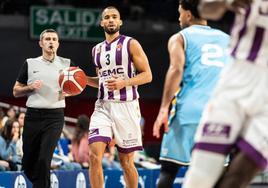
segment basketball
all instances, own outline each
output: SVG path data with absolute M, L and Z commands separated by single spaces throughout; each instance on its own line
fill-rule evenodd
M 84 89 L 86 87 L 87 81 L 86 75 L 83 70 L 78 67 L 68 67 L 68 68 L 64 70 L 60 73 L 59 80 L 59 84 L 63 91 L 64 92 L 71 95 L 76 95 L 81 93 Z

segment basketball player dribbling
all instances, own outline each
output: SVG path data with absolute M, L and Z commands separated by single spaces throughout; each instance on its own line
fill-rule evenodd
M 253 178 L 259 173 L 267 168 L 268 154 L 268 96 L 266 92 L 268 88 L 268 31 L 268 2 L 265 0 L 256 0 L 251 2 L 247 0 L 221 1 L 223 0 L 201 0 L 200 9 L 200 13 L 209 18 L 217 18 L 221 16 L 227 8 L 236 11 L 235 23 L 231 33 L 231 38 L 230 50 L 233 60 L 229 67 L 225 69 L 216 89 L 215 93 L 205 112 L 200 126 L 196 135 L 196 143 L 192 157 L 193 161 L 187 174 L 183 188 L 197 188 L 195 187 L 210 188 L 214 187 L 221 188 L 243 188 L 248 186 Z M 237 148 L 237 152 L 226 171 L 223 166 L 225 157 L 235 146 Z
M 103 179 L 102 158 L 108 144 L 114 139 L 119 155 L 120 162 L 123 170 L 125 183 L 128 188 L 138 188 L 138 173 L 134 165 L 134 151 L 138 150 L 142 150 L 142 137 L 139 123 L 141 118 L 138 101 L 139 95 L 137 91 L 137 86 L 143 84 L 151 82 L 152 76 L 147 57 L 138 41 L 130 37 L 120 34 L 119 30 L 122 24 L 119 11 L 114 7 L 107 7 L 102 11 L 101 25 L 104 30 L 106 40 L 96 45 L 92 50 L 92 54 L 98 77 L 88 77 L 88 85 L 99 88 L 98 99 L 95 104 L 95 109 L 91 117 L 89 132 L 90 165 L 89 170 L 89 175 L 90 183 L 92 188 L 103 188 L 104 181 Z

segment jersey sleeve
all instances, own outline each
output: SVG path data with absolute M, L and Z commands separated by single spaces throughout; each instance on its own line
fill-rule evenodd
M 92 62 L 95 67 L 98 67 L 96 62 L 95 61 L 95 54 L 96 46 L 94 46 L 91 52 L 92 58 Z
M 19 82 L 23 84 L 27 85 L 28 77 L 28 65 L 27 61 L 25 61 L 22 66 L 18 75 L 17 80 Z

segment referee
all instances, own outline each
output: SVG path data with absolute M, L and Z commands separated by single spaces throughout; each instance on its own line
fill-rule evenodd
M 58 83 L 58 78 L 61 71 L 71 65 L 70 59 L 57 56 L 57 50 L 59 46 L 59 37 L 57 32 L 52 29 L 45 29 L 40 35 L 39 45 L 42 50 L 42 55 L 38 57 L 26 59 L 20 71 L 13 89 L 13 93 L 15 97 L 27 96 L 28 98 L 26 103 L 27 109 L 25 117 L 25 121 L 23 135 L 23 150 L 22 169 L 33 185 L 33 188 L 50 188 L 50 165 L 54 149 L 60 136 L 64 123 L 64 113 L 65 101 L 64 96 Z

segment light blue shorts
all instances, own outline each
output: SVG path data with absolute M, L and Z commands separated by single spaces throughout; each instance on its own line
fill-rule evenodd
M 170 121 L 169 128 L 169 132 L 168 132 L 164 134 L 161 146 L 160 156 L 160 160 L 163 161 L 168 161 L 184 165 L 189 165 L 190 162 L 191 152 L 194 145 L 194 138 L 196 130 L 198 124 L 183 124 L 181 125 L 175 115 L 175 117 Z

